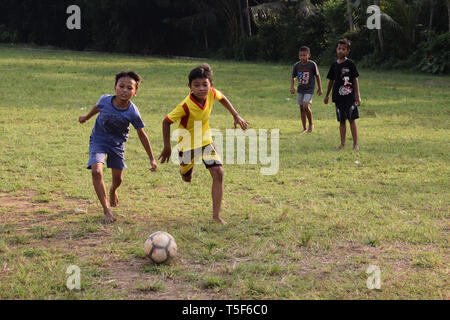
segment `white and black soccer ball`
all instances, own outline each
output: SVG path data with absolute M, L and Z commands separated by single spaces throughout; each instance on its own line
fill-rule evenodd
M 177 253 L 177 245 L 174 238 L 169 233 L 162 231 L 157 231 L 149 236 L 146 240 L 144 244 L 144 249 L 146 256 L 150 258 L 154 263 L 159 264 L 164 263 L 169 261 L 175 257 Z

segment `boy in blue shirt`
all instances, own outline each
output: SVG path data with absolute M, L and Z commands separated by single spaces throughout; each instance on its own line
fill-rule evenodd
M 345 39 L 340 39 L 336 49 L 338 60 L 331 65 L 328 75 L 329 83 L 324 103 L 328 105 L 329 99 L 329 95 L 332 89 L 332 101 L 335 102 L 337 119 L 340 123 L 340 132 L 341 144 L 335 150 L 340 150 L 345 147 L 346 137 L 346 121 L 348 118 L 353 139 L 353 150 L 359 150 L 358 142 L 356 121 L 359 117 L 359 113 L 358 108 L 361 104 L 358 78 L 359 74 L 353 61 L 346 57 L 350 52 L 351 41 Z
M 89 155 L 89 159 L 87 168 L 92 170 L 93 185 L 104 211 L 106 223 L 111 223 L 117 221 L 110 208 L 117 206 L 118 202 L 117 189 L 123 181 L 123 171 L 126 167 L 124 159 L 124 145 L 128 138 L 130 122 L 137 131 L 140 140 L 149 157 L 151 167 L 150 171 L 155 171 L 157 167 L 149 140 L 144 130 L 145 125 L 136 106 L 129 100 L 137 94 L 139 85 L 142 79 L 135 71 L 124 71 L 117 74 L 115 78 L 115 95 L 103 95 L 89 113 L 85 116 L 79 116 L 79 122 L 84 123 L 97 113 L 99 113 L 90 137 Z M 107 200 L 106 189 L 103 179 L 103 165 L 107 155 L 107 167 L 112 169 L 112 184 L 109 191 L 110 199 L 109 204 Z

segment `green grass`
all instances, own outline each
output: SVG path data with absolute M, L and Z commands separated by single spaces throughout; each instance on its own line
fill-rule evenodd
M 275 176 L 260 175 L 261 164 L 225 165 L 225 192 L 221 214 L 228 224 L 221 226 L 212 222 L 210 174 L 202 165 L 196 165 L 193 183 L 181 182 L 176 164 L 160 165 L 156 173 L 150 173 L 148 159 L 133 128 L 126 146 L 127 169 L 119 192 L 118 223 L 106 226 L 102 222 L 103 216 L 86 166 L 89 138 L 95 119 L 81 125 L 77 120 L 79 115 L 86 114 L 102 94 L 113 93 L 114 74 L 123 69 L 134 69 L 145 79 L 134 102 L 139 106 L 155 155 L 162 150 L 161 120 L 187 95 L 187 74 L 200 61 L 9 47 L 1 46 L 0 65 L 3 79 L 0 83 L 0 163 L 0 299 L 140 299 L 144 298 L 205 299 L 448 299 L 450 154 L 449 77 L 408 73 L 359 70 L 362 101 L 358 125 L 361 151 L 352 152 L 350 134 L 347 148 L 339 152 L 332 151 L 339 143 L 339 133 L 333 105 L 324 105 L 321 97 L 314 96 L 312 107 L 316 130 L 313 134 L 300 135 L 299 111 L 289 90 L 290 65 L 208 61 L 214 70 L 214 83 L 228 98 L 253 129 L 280 129 L 280 169 Z M 179 255 L 172 264 L 153 266 L 144 256 L 143 244 L 147 236 L 158 229 L 170 232 L 178 243 Z M 233 126 L 231 115 L 216 102 L 210 121 L 211 127 L 223 131 Z M 68 291 L 66 268 L 74 264 L 81 268 L 81 291 Z M 368 290 L 366 268 L 376 264 L 381 270 L 382 290 Z M 324 88 L 328 66 L 320 66 Z M 111 185 L 110 171 L 105 169 L 105 183 Z

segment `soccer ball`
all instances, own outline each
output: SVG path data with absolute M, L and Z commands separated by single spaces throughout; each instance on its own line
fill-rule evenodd
M 144 244 L 144 249 L 146 256 L 150 258 L 154 263 L 159 264 L 167 262 L 176 256 L 177 252 L 177 245 L 174 238 L 168 233 L 163 231 L 157 231 L 149 236 L 146 240 Z

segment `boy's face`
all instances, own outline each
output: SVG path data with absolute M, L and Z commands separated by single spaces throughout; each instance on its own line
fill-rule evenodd
M 306 64 L 308 61 L 311 55 L 310 54 L 308 51 L 299 51 L 299 58 L 301 62 L 301 63 Z
M 338 45 L 336 50 L 338 58 L 342 59 L 348 55 L 350 51 L 346 45 L 344 44 L 338 44 Z
M 190 85 L 189 86 L 195 96 L 200 99 L 205 99 L 210 90 L 212 86 L 211 81 L 207 78 L 196 78 L 198 79 L 193 79 Z
M 133 97 L 137 94 L 137 84 L 135 80 L 129 77 L 123 77 L 118 80 L 118 81 L 115 87 L 116 97 L 121 100 L 126 101 L 130 100 Z

